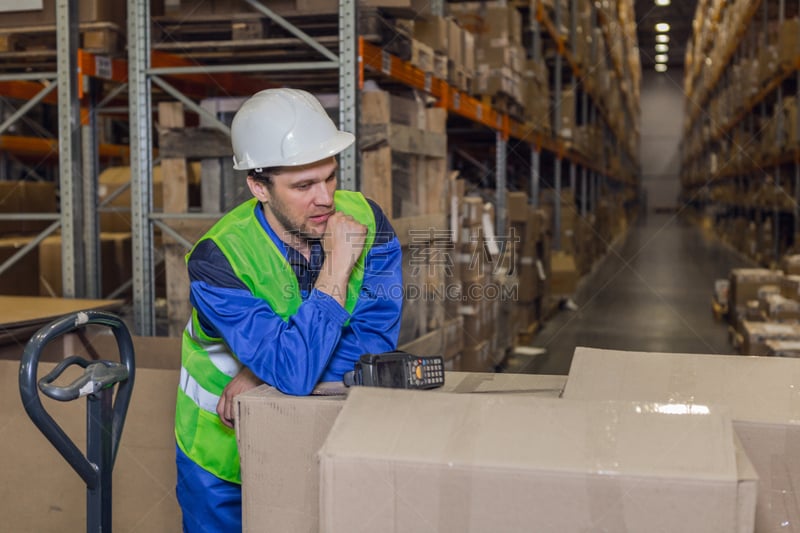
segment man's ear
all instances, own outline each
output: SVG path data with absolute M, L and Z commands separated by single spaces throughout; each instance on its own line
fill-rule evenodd
M 256 180 L 251 176 L 247 176 L 247 183 L 252 195 L 258 199 L 258 201 L 263 203 L 269 201 L 269 191 L 267 186 L 262 181 Z

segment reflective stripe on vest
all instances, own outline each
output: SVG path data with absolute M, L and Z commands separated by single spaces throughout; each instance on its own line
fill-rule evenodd
M 200 408 L 212 414 L 217 414 L 216 410 L 220 397 L 206 390 L 191 376 L 185 368 L 181 368 L 179 388 Z
M 194 309 L 191 318 L 184 331 L 183 337 L 181 381 L 176 410 L 176 439 L 182 451 L 197 464 L 221 478 L 236 483 L 240 482 L 239 459 L 234 430 L 222 424 L 216 412 L 216 406 L 220 395 L 230 379 L 238 373 L 242 365 L 221 339 L 208 336 L 200 325 Z M 200 241 L 211 238 L 228 260 L 238 278 L 249 288 L 253 295 L 267 301 L 275 312 L 286 322 L 303 302 L 297 279 L 289 263 L 259 223 L 255 213 L 257 201 L 254 197 L 225 215 Z M 335 191 L 336 210 L 348 214 L 368 228 L 364 249 L 351 275 L 347 289 L 346 310 L 351 314 L 358 300 L 364 273 L 364 261 L 374 241 L 376 227 L 373 210 L 362 194 L 346 191 Z

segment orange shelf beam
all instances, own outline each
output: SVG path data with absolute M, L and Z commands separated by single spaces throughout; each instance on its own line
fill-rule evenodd
M 570 148 L 557 139 L 531 129 L 529 125 L 515 120 L 479 100 L 460 91 L 444 81 L 434 77 L 368 42 L 359 37 L 359 48 L 361 55 L 362 72 L 359 72 L 359 80 L 363 79 L 363 69 L 367 68 L 385 75 L 409 87 L 424 91 L 438 99 L 438 105 L 455 114 L 499 132 L 505 139 L 514 138 L 532 146 L 539 150 L 543 149 L 555 154 L 560 159 L 566 158 L 588 168 L 612 177 L 611 173 Z M 625 180 L 615 176 L 616 181 L 625 182 Z
M 57 157 L 58 151 L 58 141 L 54 139 L 35 137 L 8 135 L 2 135 L 0 138 L 0 149 L 24 157 L 38 157 L 42 158 L 53 157 Z M 121 145 L 101 144 L 98 149 L 98 155 L 102 158 L 117 158 L 125 160 L 129 159 L 130 151 L 129 147 L 125 145 Z
M 25 81 L 0 81 L 0 95 L 8 98 L 22 100 L 28 100 L 33 98 L 45 88 L 45 85 L 39 82 Z M 53 91 L 44 98 L 43 102 L 53 104 L 57 103 L 57 92 Z

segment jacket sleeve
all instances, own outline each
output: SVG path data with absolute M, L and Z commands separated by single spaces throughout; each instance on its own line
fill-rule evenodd
M 364 353 L 378 353 L 396 350 L 400 327 L 403 293 L 401 247 L 396 236 L 389 241 L 372 247 L 365 263 L 365 271 L 359 300 L 354 309 L 348 325 L 344 329 L 333 356 L 320 381 L 340 381 L 344 373 L 353 369 L 355 361 Z
M 205 250 L 196 249 L 189 261 L 191 303 L 197 310 L 201 325 L 208 335 L 222 338 L 239 360 L 265 382 L 288 394 L 303 395 L 309 393 L 319 380 L 338 344 L 349 315 L 333 298 L 315 289 L 300 306 L 296 314 L 286 322 L 274 312 L 267 302 L 254 296 L 232 274 L 232 270 L 222 254 L 213 244 Z

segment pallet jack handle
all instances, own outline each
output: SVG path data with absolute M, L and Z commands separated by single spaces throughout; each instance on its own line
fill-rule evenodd
M 22 357 L 19 379 L 20 393 L 25 410 L 34 423 L 82 479 L 87 487 L 87 532 L 111 532 L 111 488 L 112 472 L 128 407 L 133 389 L 135 370 L 133 343 L 127 327 L 116 315 L 102 311 L 83 311 L 65 316 L 43 327 L 29 340 Z M 64 334 L 84 328 L 90 325 L 104 325 L 112 329 L 119 349 L 119 362 L 105 361 L 87 361 L 75 355 L 66 358 L 49 373 L 36 382 L 38 364 L 43 348 L 50 342 Z M 47 412 L 40 401 L 39 390 L 50 398 L 60 401 L 70 401 L 85 396 L 87 400 L 87 451 L 85 456 Z M 69 385 L 61 386 L 53 384 L 67 368 L 76 365 L 82 367 L 85 372 Z M 118 383 L 117 393 L 114 398 L 113 389 Z

